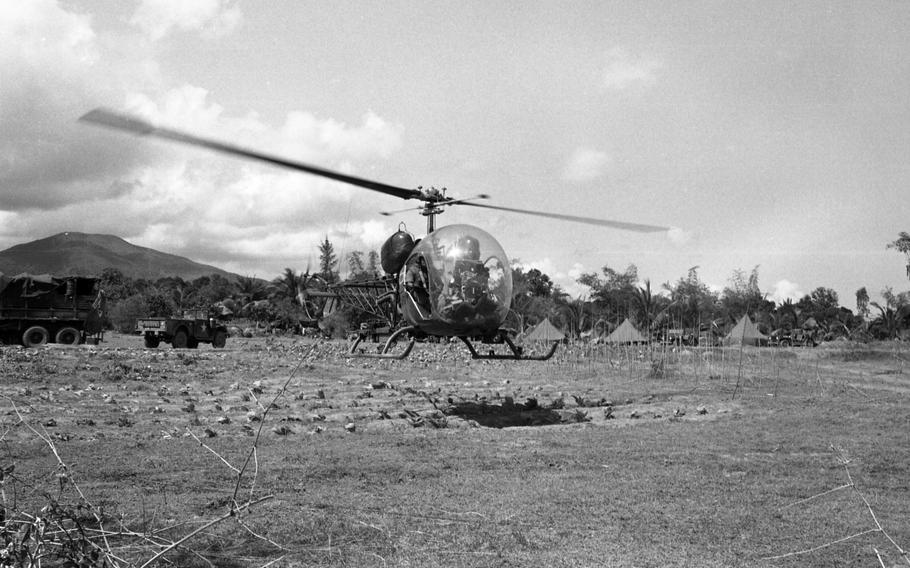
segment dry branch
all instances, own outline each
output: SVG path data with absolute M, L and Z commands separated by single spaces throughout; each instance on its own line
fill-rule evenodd
M 51 501 L 37 516 L 9 508 L 6 490 L 7 477 L 5 468 L 0 481 L 3 515 L 0 527 L 6 535 L 19 540 L 9 544 L 27 565 L 40 566 L 44 561 L 58 558 L 74 565 L 101 566 L 117 568 L 131 566 L 149 567 L 174 550 L 180 549 L 213 566 L 202 554 L 185 546 L 188 542 L 218 524 L 233 518 L 245 532 L 284 553 L 279 558 L 269 561 L 265 566 L 273 565 L 286 557 L 290 549 L 255 531 L 241 518 L 241 514 L 270 499 L 272 495 L 256 498 L 255 493 L 259 469 L 258 447 L 266 418 L 280 397 L 284 395 L 291 381 L 305 360 L 304 355 L 269 404 L 264 406 L 256 399 L 262 411 L 256 435 L 241 467 L 237 467 L 188 429 L 189 435 L 233 472 L 236 478 L 227 512 L 198 526 L 174 541 L 163 534 L 188 523 L 179 523 L 151 532 L 136 532 L 124 527 L 122 517 L 118 530 L 107 530 L 101 511 L 84 494 L 45 426 L 37 427 L 28 422 L 16 402 L 5 395 L 19 421 L 5 428 L 0 438 L 4 440 L 12 429 L 22 424 L 49 448 L 57 463 L 56 474 L 60 497 L 68 487 L 78 496 L 78 507 L 90 512 L 95 527 L 87 527 L 70 511 L 58 505 L 57 500 L 49 497 Z M 247 499 L 241 503 L 238 499 L 246 479 L 249 485 Z M 147 556 L 145 560 L 130 560 L 137 556 Z
M 846 488 L 851 488 L 863 503 L 868 511 L 875 527 L 842 538 L 809 548 L 780 555 L 763 557 L 766 560 L 776 560 L 815 552 L 872 533 L 881 533 L 894 547 L 906 563 L 910 566 L 910 555 L 885 531 L 867 498 L 858 488 L 849 469 L 850 460 L 842 449 L 832 444 L 830 448 L 837 456 L 838 461 L 844 469 L 848 483 L 817 494 L 782 507 L 778 510 L 784 510 L 833 493 Z M 877 549 L 873 548 L 880 563 L 884 566 L 881 555 Z

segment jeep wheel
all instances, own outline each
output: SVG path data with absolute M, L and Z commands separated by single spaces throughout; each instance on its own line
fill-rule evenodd
M 187 333 L 185 329 L 180 329 L 175 333 L 171 343 L 174 348 L 178 349 L 182 349 L 187 348 L 188 344 L 188 337 Z
M 215 332 L 212 342 L 213 348 L 224 348 L 226 344 L 227 332 L 223 330 L 219 330 Z

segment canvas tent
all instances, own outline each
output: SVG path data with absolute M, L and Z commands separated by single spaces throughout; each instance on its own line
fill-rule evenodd
M 604 339 L 604 342 L 614 344 L 621 344 L 642 343 L 647 342 L 647 338 L 638 331 L 627 317 L 621 325 L 616 328 L 611 334 Z
M 730 333 L 724 339 L 724 345 L 740 344 L 745 345 L 760 345 L 768 341 L 768 337 L 760 332 L 756 326 L 748 316 L 744 315 Z
M 550 322 L 548 318 L 545 318 L 525 335 L 524 339 L 527 341 L 534 341 L 557 342 L 565 339 L 565 335 Z

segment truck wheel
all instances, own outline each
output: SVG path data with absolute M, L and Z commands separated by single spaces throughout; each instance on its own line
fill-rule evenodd
M 212 342 L 213 348 L 224 348 L 226 344 L 227 332 L 222 330 L 219 330 L 215 332 Z
M 81 333 L 76 328 L 70 327 L 63 327 L 55 334 L 55 342 L 59 344 L 70 345 L 76 345 L 80 343 L 81 339 Z
M 156 335 L 150 334 L 144 335 L 144 343 L 145 347 L 150 348 L 157 348 L 160 343 L 160 338 Z
M 188 337 L 187 333 L 185 329 L 179 329 L 174 335 L 172 342 L 172 347 L 180 349 L 187 348 L 188 344 Z
M 34 326 L 29 328 L 23 333 L 22 340 L 24 347 L 39 347 L 45 345 L 49 340 L 49 333 L 46 328 L 39 326 Z

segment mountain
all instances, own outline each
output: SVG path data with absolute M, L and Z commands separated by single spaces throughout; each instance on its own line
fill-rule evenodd
M 106 268 L 111 267 L 118 269 L 126 276 L 153 280 L 163 277 L 174 276 L 189 280 L 217 273 L 233 280 L 237 276 L 216 267 L 195 262 L 186 258 L 134 245 L 116 236 L 70 232 L 65 232 L 42 239 L 14 246 L 0 252 L 0 273 L 10 276 L 25 272 L 39 274 L 97 276 Z

